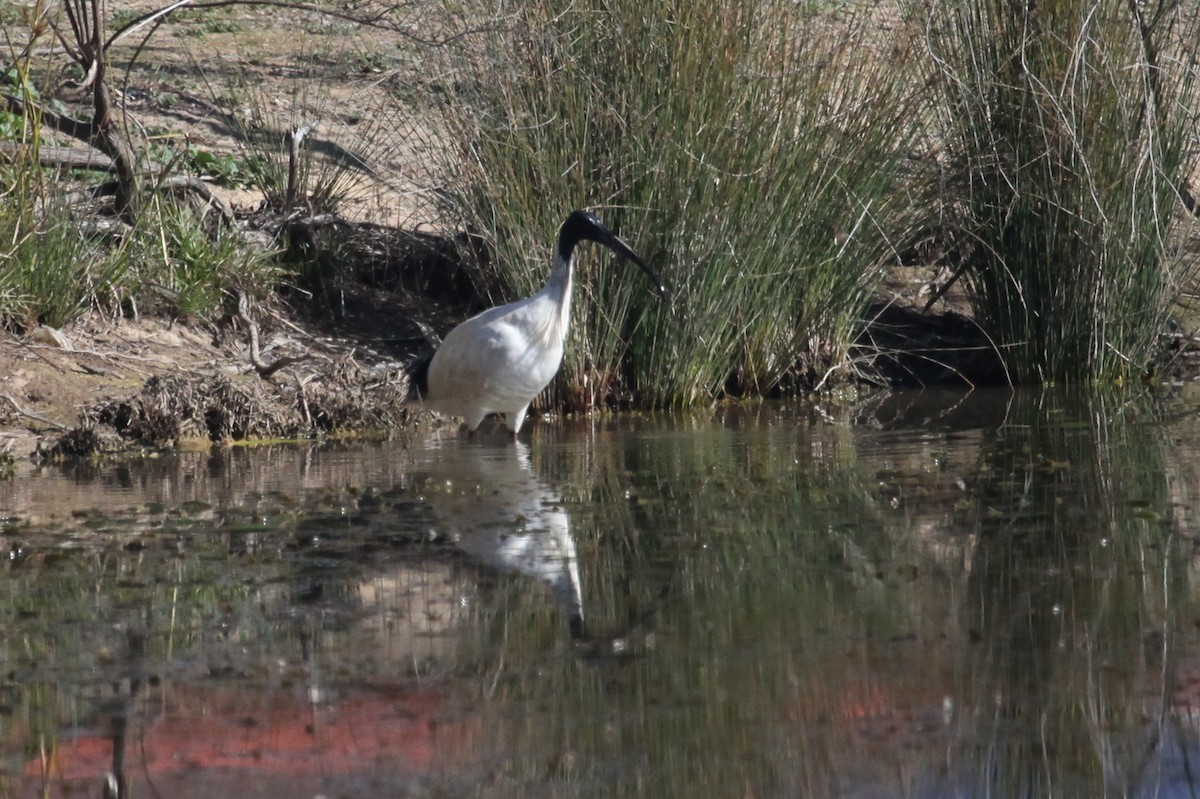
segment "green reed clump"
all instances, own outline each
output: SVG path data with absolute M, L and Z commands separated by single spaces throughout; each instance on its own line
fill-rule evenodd
M 91 307 L 97 293 L 123 279 L 127 263 L 120 253 L 108 250 L 94 240 L 81 234 L 79 218 L 68 206 L 54 201 L 55 190 L 41 182 L 35 173 L 38 167 L 26 162 L 8 166 L 0 180 L 11 187 L 0 199 L 0 326 L 26 328 L 40 323 L 56 327 L 67 324 Z
M 278 285 L 285 272 L 277 252 L 259 242 L 253 242 L 212 214 L 207 220 L 193 209 L 166 198 L 154 198 L 127 242 L 131 280 L 121 287 L 144 309 L 175 315 L 204 317 L 219 313 L 225 297 L 239 291 L 259 299 L 266 298 Z
M 759 394 L 796 381 L 809 386 L 840 365 L 862 310 L 877 285 L 888 250 L 883 230 L 896 229 L 908 206 L 896 184 L 896 169 L 906 138 L 900 63 L 909 57 L 903 49 L 881 56 L 866 36 L 866 14 L 819 15 L 789 2 L 746 0 L 694 3 L 677 0 L 544 0 L 522 5 L 512 25 L 466 47 L 443 109 L 448 141 L 444 171 L 455 191 L 448 208 L 453 221 L 481 235 L 496 258 L 477 277 L 492 302 L 528 295 L 545 280 L 556 228 L 572 207 L 591 207 L 660 272 L 672 291 L 669 304 L 660 304 L 628 265 L 586 247 L 580 256 L 572 333 L 552 401 L 571 409 L 636 396 L 639 405 L 688 405 L 725 392 Z
M 11 189 L 0 200 L 0 326 L 21 331 L 40 324 L 65 327 L 94 308 L 114 309 L 129 303 L 131 308 L 199 316 L 218 313 L 224 293 L 240 289 L 259 297 L 274 288 L 283 273 L 271 250 L 249 243 L 235 229 L 203 222 L 194 210 L 158 196 L 144 208 L 140 219 L 132 228 L 73 203 L 64 187 L 43 177 L 34 152 L 31 160 L 9 165 L 0 178 Z
M 97 287 L 118 279 L 124 268 L 121 259 L 104 252 L 91 240 L 80 234 L 77 216 L 64 200 L 66 192 L 58 188 L 39 164 L 39 149 L 42 141 L 41 96 L 30 77 L 35 67 L 27 53 L 20 56 L 6 74 L 14 93 L 24 106 L 23 113 L 4 112 L 3 128 L 16 148 L 12 156 L 0 160 L 0 326 L 27 327 L 42 323 L 57 327 L 71 320 L 88 308 Z
M 1200 35 L 1197 5 L 1168 2 L 1128 3 L 1112 0 L 1061 0 L 1037 4 L 976 0 L 932 5 L 927 25 L 933 82 L 940 94 L 934 130 L 943 170 L 937 179 L 945 200 L 940 209 L 959 240 L 972 242 L 962 254 L 965 277 L 975 315 L 1000 347 L 1014 378 L 1023 381 L 1113 378 L 1145 370 L 1156 348 L 1180 280 L 1195 263 L 1179 256 L 1177 234 L 1180 218 L 1179 188 L 1195 164 L 1189 147 L 1198 97 L 1193 63 L 1183 56 Z

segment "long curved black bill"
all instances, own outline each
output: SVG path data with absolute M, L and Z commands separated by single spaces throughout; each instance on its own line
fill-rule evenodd
M 609 240 L 602 242 L 612 250 L 618 254 L 633 262 L 644 272 L 654 285 L 660 299 L 665 299 L 667 292 L 666 288 L 659 277 L 639 255 L 621 239 L 613 234 L 609 233 Z

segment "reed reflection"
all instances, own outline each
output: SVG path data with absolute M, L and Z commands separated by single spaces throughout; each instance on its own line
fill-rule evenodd
M 1190 768 L 1168 769 L 1156 753 L 1173 721 L 1168 701 L 1177 662 L 1197 654 L 1182 625 L 1190 608 L 1185 555 L 1176 521 L 1161 510 L 1171 508 L 1167 439 L 1145 424 L 1138 408 L 1104 396 L 1045 397 L 1038 403 L 1014 403 L 1008 423 L 986 436 L 976 504 L 979 535 L 970 574 L 969 636 L 978 644 L 966 650 L 957 750 L 963 761 L 956 773 L 969 794 L 1021 797 L 1105 795 L 1196 795 Z

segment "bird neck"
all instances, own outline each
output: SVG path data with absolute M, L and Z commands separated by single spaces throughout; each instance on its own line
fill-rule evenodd
M 569 254 L 565 259 L 560 254 L 556 254 L 553 269 L 542 291 L 555 305 L 557 309 L 556 318 L 557 325 L 564 336 L 569 325 L 572 284 L 573 280 L 573 259 Z

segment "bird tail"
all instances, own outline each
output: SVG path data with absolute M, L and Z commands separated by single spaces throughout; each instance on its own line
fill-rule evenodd
M 418 328 L 429 346 L 428 350 L 414 359 L 407 368 L 410 381 L 408 391 L 409 401 L 421 401 L 428 395 L 428 372 L 430 364 L 436 351 L 442 345 L 442 339 L 430 325 L 417 319 L 412 319 L 413 324 Z
M 428 392 L 428 375 L 429 367 L 434 355 L 434 351 L 429 351 L 416 358 L 408 367 L 409 379 L 409 396 L 418 400 L 423 400 Z
M 440 347 L 442 343 L 442 339 L 432 327 L 428 324 L 419 320 L 413 319 L 413 323 L 417 326 L 428 344 L 435 350 Z

